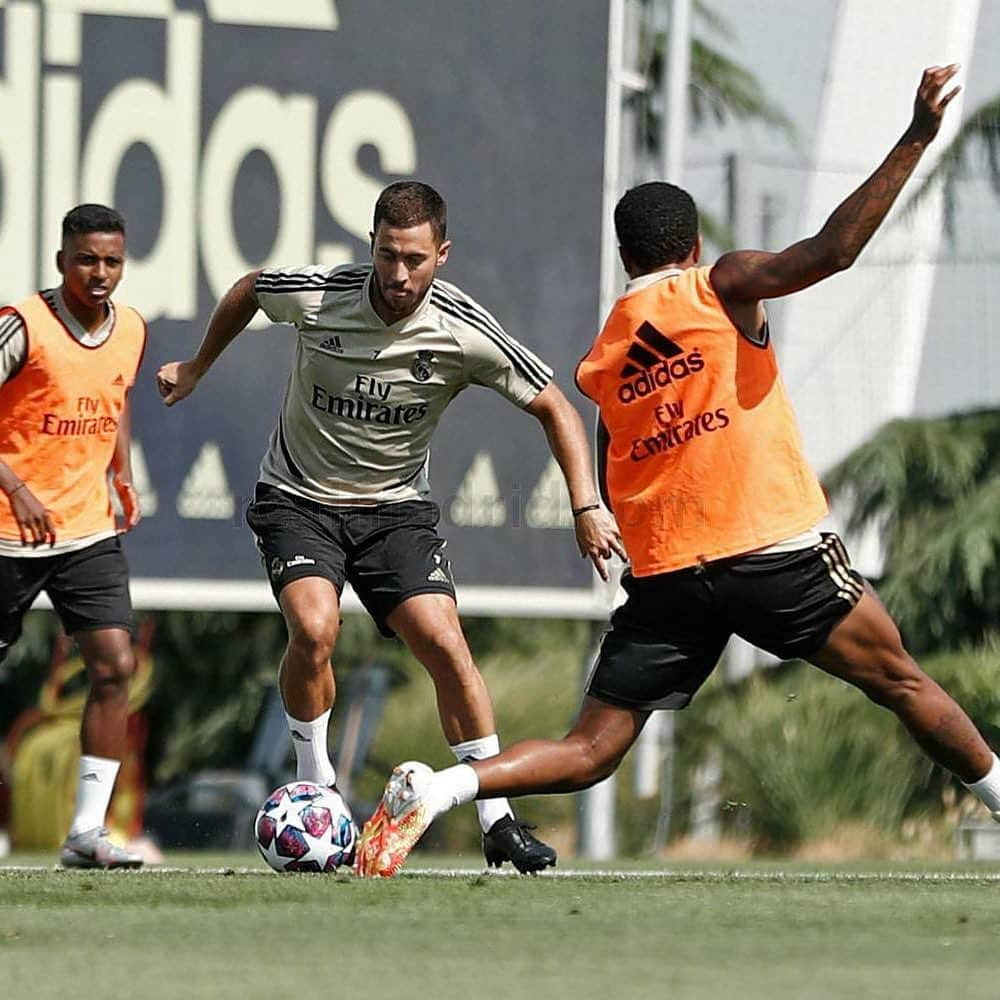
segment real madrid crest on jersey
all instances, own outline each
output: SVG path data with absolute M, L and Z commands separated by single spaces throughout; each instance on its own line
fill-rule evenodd
M 418 350 L 410 369 L 412 375 L 419 382 L 426 382 L 431 378 L 438 359 L 432 350 Z

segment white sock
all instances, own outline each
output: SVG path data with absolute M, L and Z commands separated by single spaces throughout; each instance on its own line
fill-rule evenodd
M 499 738 L 495 733 L 487 736 L 463 742 L 449 747 L 457 759 L 461 764 L 471 760 L 482 760 L 497 756 L 500 752 Z M 494 798 L 477 801 L 476 805 L 482 830 L 486 833 L 501 817 L 514 815 L 507 798 Z M 475 788 L 478 792 L 478 778 Z
M 106 816 L 115 781 L 120 767 L 120 761 L 88 755 L 82 755 L 79 762 L 79 773 L 75 810 L 69 832 L 71 836 L 105 826 Z
M 971 791 L 986 805 L 995 818 L 1000 810 L 1000 759 L 994 754 L 992 767 L 984 777 L 975 782 L 967 784 L 962 783 Z
M 431 793 L 427 798 L 427 805 L 434 819 L 456 806 L 474 801 L 479 789 L 479 781 L 475 770 L 467 764 L 460 764 L 434 773 L 432 777 Z
M 327 735 L 331 710 L 328 710 L 312 721 L 300 721 L 285 713 L 296 758 L 296 779 L 320 785 L 332 785 L 336 779 L 336 773 L 329 756 L 327 745 Z

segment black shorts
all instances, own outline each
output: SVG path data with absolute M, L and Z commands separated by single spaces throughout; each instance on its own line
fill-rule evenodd
M 306 577 L 321 577 L 333 582 L 339 594 L 348 581 L 384 636 L 394 635 L 384 621 L 403 600 L 420 593 L 443 593 L 455 599 L 455 588 L 450 563 L 444 552 L 446 541 L 435 531 L 441 513 L 432 501 L 416 500 L 362 508 L 328 506 L 299 497 L 272 486 L 258 482 L 253 503 L 248 508 L 247 521 L 254 534 L 275 598 L 289 582 Z
M 23 617 L 41 592 L 46 592 L 67 633 L 104 628 L 131 629 L 132 610 L 129 590 L 128 565 L 118 536 L 102 540 L 77 551 L 49 556 L 26 557 L 0 556 L 0 662 L 20 635 Z
M 613 705 L 639 710 L 684 708 L 711 673 L 733 633 L 781 659 L 806 658 L 823 647 L 836 624 L 854 607 L 864 591 L 864 579 L 852 568 L 842 542 L 834 533 L 824 533 L 818 546 L 792 552 L 735 557 L 669 573 L 639 578 L 626 574 L 621 582 L 629 597 L 614 613 L 586 687 L 587 694 Z

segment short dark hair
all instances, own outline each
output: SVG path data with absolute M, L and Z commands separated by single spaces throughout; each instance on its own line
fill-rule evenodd
M 447 227 L 447 210 L 444 200 L 438 192 L 427 184 L 416 181 L 404 181 L 391 184 L 382 191 L 375 205 L 373 225 L 373 232 L 377 231 L 381 221 L 395 227 L 408 228 L 429 222 L 438 246 L 445 241 Z
M 667 264 L 684 261 L 694 247 L 698 236 L 698 217 L 695 202 L 688 193 L 681 188 L 667 182 L 648 182 L 628 190 L 619 201 L 614 212 L 615 230 L 620 247 L 635 265 L 644 270 L 651 270 Z
M 64 242 L 71 236 L 97 232 L 106 233 L 118 232 L 124 236 L 126 228 L 124 218 L 117 210 L 101 204 L 87 203 L 76 206 L 65 215 L 62 221 L 62 238 Z

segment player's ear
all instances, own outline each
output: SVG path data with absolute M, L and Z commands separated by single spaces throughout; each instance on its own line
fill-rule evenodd
M 369 234 L 370 240 L 370 252 L 374 255 L 374 250 L 375 234 L 372 230 Z
M 437 256 L 437 266 L 440 267 L 444 265 L 448 258 L 451 246 L 451 241 L 446 240 L 438 247 Z
M 692 258 L 695 265 L 699 263 L 703 250 L 703 240 L 700 231 L 696 238 L 696 241 L 692 253 Z
M 58 271 L 61 275 L 65 274 L 64 267 L 64 257 L 63 252 L 60 248 L 56 255 L 56 266 Z

